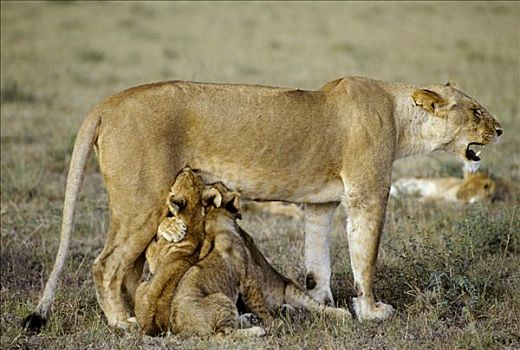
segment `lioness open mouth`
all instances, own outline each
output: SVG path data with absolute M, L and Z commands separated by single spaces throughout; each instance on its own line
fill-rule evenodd
M 477 162 L 481 161 L 480 156 L 483 146 L 483 144 L 475 142 L 472 142 L 468 144 L 465 154 L 466 158 L 471 161 Z
M 483 147 L 483 143 L 472 142 L 468 144 L 468 145 L 464 154 L 465 161 L 464 162 L 464 171 L 473 173 L 477 171 L 480 165 L 481 160 L 480 155 Z

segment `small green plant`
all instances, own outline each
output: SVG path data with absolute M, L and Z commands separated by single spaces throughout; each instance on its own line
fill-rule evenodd
M 36 101 L 36 96 L 19 86 L 17 82 L 9 82 L 2 85 L 1 92 L 1 102 L 6 103 L 21 102 L 32 103 Z
M 86 49 L 78 52 L 78 57 L 80 61 L 85 62 L 94 63 L 98 63 L 104 61 L 106 57 L 104 53 L 96 50 Z
M 520 231 L 515 219 L 515 212 L 503 211 L 495 218 L 482 206 L 469 207 L 467 215 L 457 222 L 453 230 L 440 233 L 436 236 L 429 232 L 425 232 L 416 225 L 417 233 L 422 238 L 421 242 L 414 237 L 400 242 L 400 246 L 391 248 L 399 255 L 403 272 L 417 299 L 422 300 L 439 311 L 441 317 L 463 318 L 470 314 L 479 315 L 484 312 L 487 304 L 486 298 L 500 296 L 499 292 L 503 277 L 507 277 L 508 271 L 504 269 L 498 273 L 490 270 L 482 263 L 485 259 L 502 258 L 504 254 L 518 252 L 518 232 Z

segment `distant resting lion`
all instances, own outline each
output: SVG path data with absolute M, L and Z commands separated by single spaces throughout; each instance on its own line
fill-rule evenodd
M 316 91 L 248 85 L 214 84 L 174 81 L 138 86 L 111 96 L 92 109 L 79 130 L 71 160 L 64 205 L 61 241 L 55 264 L 39 304 L 25 322 L 27 328 L 38 329 L 47 316 L 64 263 L 73 226 L 73 216 L 85 167 L 92 147 L 97 150 L 100 169 L 108 191 L 111 222 L 104 249 L 94 262 L 93 275 L 99 303 L 110 325 L 124 328 L 133 312 L 133 300 L 142 275 L 145 250 L 167 212 L 164 203 L 174 176 L 186 165 L 201 170 L 207 183 L 220 181 L 233 190 L 239 190 L 244 198 L 256 200 L 277 200 L 305 204 L 305 260 L 307 289 L 318 302 L 331 304 L 329 239 L 333 212 L 340 201 L 348 212 L 347 233 L 351 264 L 357 295 L 353 300 L 353 308 L 359 320 L 388 318 L 393 312 L 392 306 L 376 301 L 373 289 L 376 262 L 391 181 L 392 166 L 395 159 L 442 150 L 455 154 L 475 171 L 479 163 L 478 148 L 494 142 L 502 133 L 502 127 L 481 104 L 455 88 L 452 84 L 423 86 L 400 83 L 390 83 L 359 77 L 346 77 L 328 83 Z
M 491 201 L 494 195 L 496 186 L 495 181 L 485 174 L 477 172 L 478 173 L 465 173 L 463 179 L 455 177 L 423 178 L 400 178 L 392 184 L 390 194 L 394 197 L 412 196 L 417 197 L 424 201 L 434 201 L 439 200 L 466 204 L 484 201 Z

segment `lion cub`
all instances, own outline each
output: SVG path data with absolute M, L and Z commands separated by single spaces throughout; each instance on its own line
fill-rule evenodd
M 240 293 L 245 304 L 265 325 L 270 325 L 272 318 L 267 307 L 262 293 L 261 282 L 257 276 L 251 255 L 237 229 L 236 220 L 239 216 L 239 197 L 238 193 L 230 191 L 221 184 L 216 184 L 212 186 L 213 196 L 207 200 L 208 205 L 204 220 L 205 238 L 200 254 L 200 260 L 186 272 L 179 283 L 171 304 L 171 312 L 170 319 L 172 331 L 181 336 L 222 334 L 243 337 L 260 336 L 266 333 L 261 327 L 253 327 L 245 329 L 238 329 L 239 323 L 239 317 L 236 305 Z
M 221 184 L 214 184 L 213 198 L 207 200 L 208 206 L 206 212 L 204 228 L 206 236 L 200 254 L 200 260 L 186 272 L 179 283 L 172 301 L 170 320 L 173 332 L 182 336 L 197 335 L 208 335 L 216 333 L 246 336 L 257 336 L 265 333 L 261 328 L 237 329 L 239 319 L 236 304 L 240 292 L 247 308 L 268 325 L 272 319 L 270 314 L 286 304 L 299 308 L 303 308 L 316 313 L 323 313 L 337 319 L 343 320 L 351 317 L 350 313 L 344 309 L 323 306 L 309 297 L 297 283 L 283 276 L 273 268 L 258 249 L 250 236 L 235 223 L 239 215 L 239 194 L 230 191 Z
M 169 215 L 159 225 L 157 237 L 149 245 L 145 253 L 149 266 L 150 271 L 153 275 L 150 281 L 141 283 L 136 291 L 135 308 L 136 319 L 145 334 L 150 335 L 156 335 L 169 330 L 169 312 L 163 312 L 170 309 L 171 301 L 178 283 L 186 271 L 198 261 L 200 249 L 204 238 L 204 215 L 203 202 L 213 191 L 209 186 L 205 186 L 200 176 L 188 168 L 184 168 L 177 176 L 169 194 L 167 202 L 169 209 Z M 173 244 L 169 242 L 177 242 L 183 239 L 181 243 Z

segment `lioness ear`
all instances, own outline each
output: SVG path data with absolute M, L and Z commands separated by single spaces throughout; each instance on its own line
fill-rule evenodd
M 450 87 L 456 89 L 458 86 L 459 85 L 454 82 L 450 80 L 445 84 L 445 86 Z
M 211 187 L 207 187 L 203 190 L 202 197 L 202 202 L 203 206 L 206 206 L 213 205 L 217 208 L 221 206 L 222 201 L 222 197 L 221 193 L 214 187 L 212 185 Z
M 427 89 L 417 89 L 412 94 L 412 99 L 414 100 L 415 104 L 421 107 L 427 111 L 440 117 L 444 115 L 440 111 L 449 103 L 445 99 L 435 92 Z

